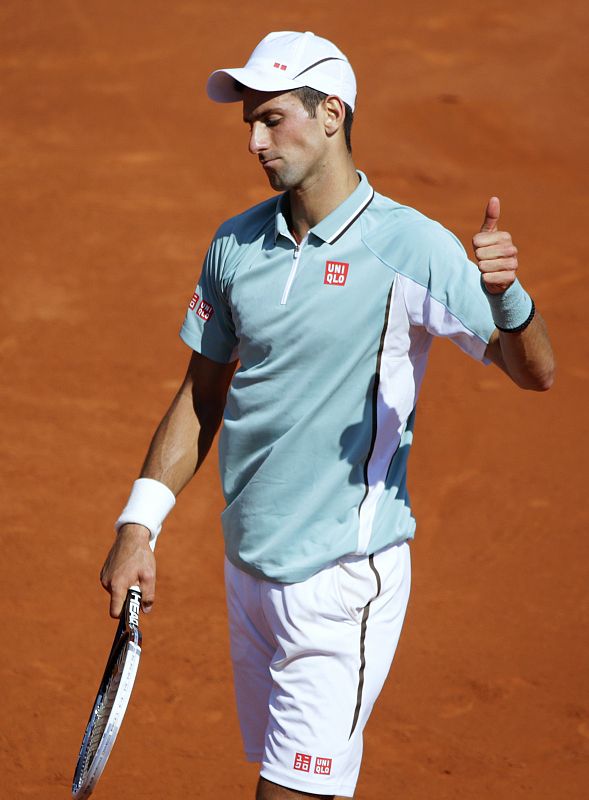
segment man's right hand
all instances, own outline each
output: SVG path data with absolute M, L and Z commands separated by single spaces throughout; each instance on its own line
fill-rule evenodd
M 100 578 L 102 585 L 111 595 L 110 608 L 110 617 L 119 618 L 128 588 L 133 585 L 139 585 L 142 593 L 142 610 L 148 614 L 154 602 L 156 566 L 155 557 L 149 545 L 150 531 L 142 525 L 131 523 L 122 526 L 119 531 L 102 568 Z

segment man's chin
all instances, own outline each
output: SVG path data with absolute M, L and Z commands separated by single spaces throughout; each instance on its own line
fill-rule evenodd
M 269 167 L 264 167 L 265 172 L 271 187 L 277 191 L 286 191 L 293 187 L 293 181 L 289 179 L 284 170 L 277 169 Z
M 291 187 L 289 186 L 282 176 L 275 172 L 267 169 L 266 174 L 269 182 L 272 188 L 277 191 L 284 191 Z

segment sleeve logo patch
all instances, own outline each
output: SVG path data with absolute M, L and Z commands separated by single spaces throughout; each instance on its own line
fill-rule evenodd
M 344 286 L 347 279 L 349 268 L 349 263 L 332 261 L 327 261 L 326 264 L 324 280 L 324 284 L 335 286 Z
M 329 775 L 331 773 L 332 759 L 323 757 L 316 757 L 314 770 L 315 774 Z
M 310 770 L 312 756 L 310 755 L 300 753 L 296 753 L 295 756 L 293 768 L 300 771 L 307 772 L 311 771 Z
M 203 300 L 202 300 L 196 312 L 197 316 L 198 316 L 206 322 L 210 319 L 214 312 L 212 305 Z
M 190 310 L 194 310 L 199 299 L 199 296 L 197 292 L 194 292 L 189 304 L 189 308 Z

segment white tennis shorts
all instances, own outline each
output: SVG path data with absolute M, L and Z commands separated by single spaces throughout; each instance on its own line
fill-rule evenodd
M 386 548 L 370 556 L 347 556 L 301 583 L 285 584 L 256 579 L 225 561 L 225 570 L 231 646 L 238 714 L 247 760 L 261 762 L 261 776 L 281 786 L 309 793 L 353 796 L 361 762 L 363 729 L 387 676 L 399 638 L 410 592 L 410 558 L 408 542 Z

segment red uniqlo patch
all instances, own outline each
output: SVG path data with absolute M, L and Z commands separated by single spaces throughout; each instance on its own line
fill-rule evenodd
M 311 764 L 311 756 L 306 754 L 296 753 L 295 756 L 293 768 L 300 771 L 309 772 Z
M 202 300 L 200 305 L 196 313 L 199 317 L 205 321 L 208 321 L 213 314 L 213 309 L 212 305 L 203 300 Z
M 349 264 L 344 262 L 327 261 L 325 271 L 324 284 L 337 286 L 341 286 L 345 285 L 349 269 Z
M 197 303 L 199 299 L 199 295 L 195 292 L 192 297 L 189 304 L 189 309 L 192 310 L 195 308 Z
M 315 774 L 329 775 L 331 773 L 332 759 L 323 757 L 317 757 L 315 761 L 315 768 L 314 770 Z

